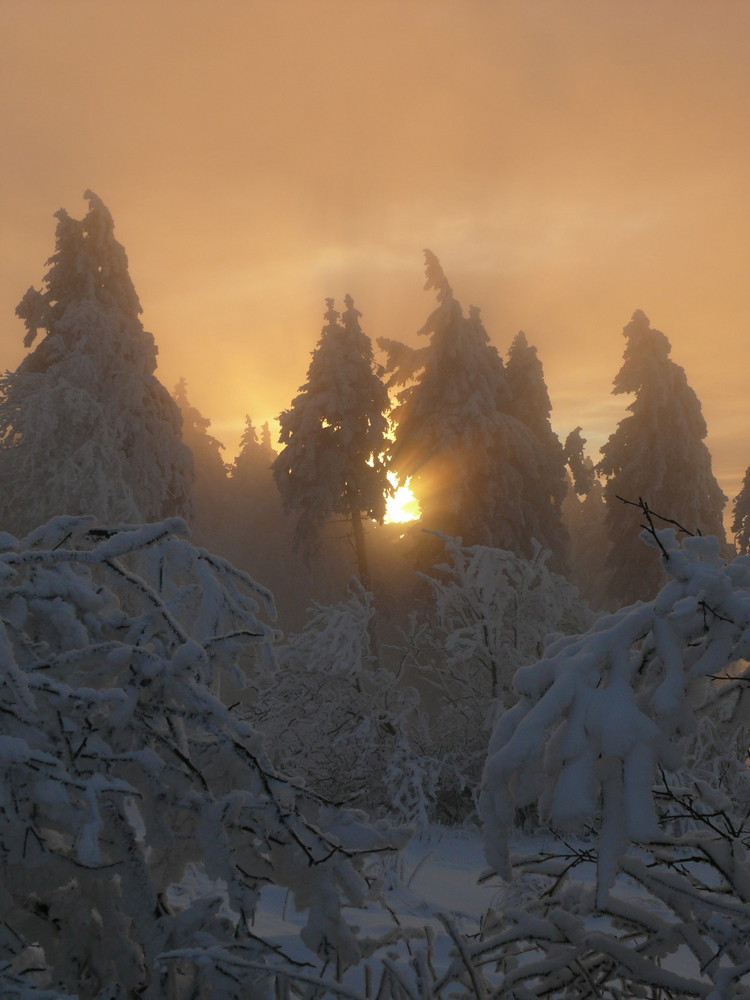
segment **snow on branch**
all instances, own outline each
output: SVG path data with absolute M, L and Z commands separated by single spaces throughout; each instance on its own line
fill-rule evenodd
M 273 950 L 252 933 L 250 922 L 263 884 L 286 885 L 309 917 L 302 936 L 311 949 L 337 953 L 343 965 L 357 960 L 360 946 L 342 914 L 342 902 L 362 903 L 370 889 L 361 869 L 367 853 L 391 849 L 404 838 L 386 826 L 370 827 L 361 814 L 343 811 L 280 776 L 269 763 L 256 730 L 223 703 L 221 695 L 241 690 L 249 670 L 272 668 L 275 631 L 260 618 L 273 607 L 269 593 L 227 562 L 189 544 L 181 521 L 94 530 L 89 518 L 56 518 L 21 541 L 3 535 L 0 545 L 0 946 L 9 961 L 0 967 L 0 994 L 14 997 L 67 995 L 93 999 L 118 984 L 129 995 L 151 1000 L 189 982 L 218 1000 L 263 996 L 260 977 L 236 984 L 213 956 L 220 954 L 265 963 Z M 222 887 L 220 908 L 216 892 L 173 895 L 190 864 L 203 866 L 208 879 Z M 174 956 L 188 953 L 201 959 L 183 966 Z M 20 973 L 33 966 L 35 985 Z
M 646 507 L 647 539 L 661 548 L 671 579 L 652 602 L 633 604 L 597 622 L 586 634 L 555 640 L 537 663 L 519 669 L 513 682 L 518 701 L 498 719 L 491 739 L 480 799 L 487 859 L 494 870 L 517 886 L 527 877 L 540 878 L 545 888 L 523 911 L 507 912 L 498 921 L 499 935 L 483 944 L 484 952 L 495 956 L 512 941 L 525 941 L 539 957 L 517 966 L 505 981 L 506 993 L 534 981 L 533 996 L 632 996 L 659 989 L 668 997 L 702 996 L 717 1000 L 749 996 L 745 985 L 750 952 L 750 774 L 746 765 L 750 714 L 750 556 L 724 561 L 716 537 L 687 537 L 679 544 L 672 529 L 656 529 Z M 517 809 L 532 806 L 558 836 L 562 849 L 512 858 L 509 850 Z M 572 874 L 595 863 L 594 881 Z M 682 948 L 692 955 L 687 965 L 676 958 Z

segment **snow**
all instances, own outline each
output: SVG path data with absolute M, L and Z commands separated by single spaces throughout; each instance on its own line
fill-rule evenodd
M 482 916 L 501 899 L 506 890 L 497 876 L 479 882 L 487 870 L 479 832 L 472 829 L 451 829 L 434 825 L 426 837 L 412 839 L 399 855 L 375 863 L 370 875 L 376 875 L 384 888 L 384 907 L 372 900 L 361 906 L 346 907 L 347 920 L 368 940 L 381 940 L 399 926 L 421 936 L 428 929 L 443 939 L 441 944 L 442 964 L 446 969 L 449 959 L 449 944 L 440 915 L 447 915 L 467 934 L 477 933 Z M 305 946 L 300 936 L 307 917 L 295 909 L 293 895 L 280 886 L 265 886 L 262 891 L 253 923 L 253 933 L 272 943 L 296 961 L 312 963 L 321 973 L 326 965 Z M 173 893 L 175 900 L 220 892 L 222 888 L 209 880 L 200 868 L 192 867 L 185 881 Z M 355 980 L 362 975 L 361 970 L 354 970 L 350 977 Z

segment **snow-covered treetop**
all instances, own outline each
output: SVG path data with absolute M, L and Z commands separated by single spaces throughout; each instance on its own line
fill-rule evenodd
M 439 303 L 419 332 L 430 336 L 429 345 L 416 350 L 396 341 L 380 338 L 378 342 L 387 355 L 391 386 L 401 386 L 392 415 L 395 433 L 391 465 L 401 481 L 411 478 L 411 487 L 420 502 L 424 527 L 475 542 L 502 547 L 530 557 L 534 538 L 559 556 L 564 536 L 557 507 L 564 492 L 560 447 L 551 431 L 536 433 L 539 420 L 527 424 L 514 413 L 509 382 L 502 359 L 490 340 L 476 305 L 465 316 L 433 252 L 425 250 L 427 289 L 436 289 Z M 523 413 L 536 402 L 537 392 L 524 402 L 525 381 L 519 377 L 519 404 Z M 549 409 L 543 410 L 540 420 L 548 422 Z M 525 362 L 516 360 L 516 368 L 525 370 Z
M 178 407 L 155 376 L 157 352 L 153 336 L 144 330 L 139 318 L 140 304 L 129 275 L 125 250 L 115 238 L 112 217 L 100 199 L 88 190 L 89 209 L 82 221 L 72 219 L 64 210 L 57 213 L 56 248 L 41 291 L 29 289 L 16 310 L 27 328 L 25 344 L 31 347 L 40 329 L 46 334 L 15 371 L 0 379 L 0 470 L 4 482 L 12 484 L 0 500 L 0 526 L 20 534 L 55 514 L 94 514 L 108 523 L 157 520 L 170 515 L 190 515 L 191 456 L 181 441 L 181 419 Z
M 568 434 L 563 449 L 563 457 L 571 472 L 575 492 L 579 495 L 585 495 L 589 493 L 592 487 L 595 476 L 592 461 L 585 456 L 584 447 L 586 440 L 582 435 L 582 428 L 578 426 Z
M 662 366 L 670 357 L 671 345 L 668 339 L 661 331 L 651 328 L 649 319 L 642 310 L 635 310 L 630 322 L 623 328 L 623 335 L 627 341 L 622 367 L 613 382 L 613 393 L 637 393 L 649 381 L 651 374 L 651 366 Z M 680 367 L 678 371 L 684 373 Z
M 498 404 L 507 392 L 502 360 L 490 342 L 476 306 L 466 318 L 432 251 L 425 251 L 427 280 L 424 288 L 437 290 L 438 306 L 418 332 L 431 337 L 429 347 L 419 350 L 382 338 L 378 342 L 388 355 L 387 371 L 392 372 L 389 385 L 403 385 L 417 378 L 398 394 L 392 418 L 396 426 L 396 441 L 393 451 L 393 465 L 401 480 L 421 473 L 427 464 L 441 452 L 453 451 L 457 460 L 462 453 L 467 463 L 471 462 L 478 446 L 489 447 L 501 418 Z
M 750 553 L 750 466 L 746 471 L 740 491 L 733 501 L 733 514 L 732 529 L 738 551 L 744 554 Z
M 128 271 L 128 260 L 124 249 L 114 236 L 114 224 L 111 214 L 100 198 L 88 189 L 84 194 L 90 208 L 83 220 L 73 220 L 63 208 L 54 215 L 58 220 L 55 252 L 46 263 L 51 266 L 44 279 L 45 290 L 40 293 L 30 287 L 16 311 L 27 327 L 25 346 L 32 344 L 40 327 L 50 334 L 57 332 L 72 337 L 77 324 L 75 317 L 68 315 L 69 310 L 77 310 L 82 302 L 97 303 L 107 309 L 115 309 L 124 317 L 138 316 L 142 310 Z M 155 351 L 151 371 L 156 367 Z
M 385 496 L 390 492 L 385 465 L 388 395 L 374 364 L 371 342 L 360 326 L 360 314 L 348 294 L 341 324 L 332 298 L 326 299 L 325 325 L 309 366 L 306 381 L 288 409 L 280 414 L 280 439 L 284 447 L 273 464 L 274 476 L 287 509 L 298 513 L 298 540 L 304 544 L 312 543 L 323 522 L 333 514 L 349 515 L 353 512 L 381 521 L 385 511 Z
M 628 602 L 640 597 L 652 597 L 664 579 L 651 551 L 633 545 L 641 527 L 637 512 L 624 510 L 617 497 L 632 501 L 644 498 L 652 509 L 694 531 L 724 537 L 722 517 L 726 500 L 712 472 L 711 457 L 704 440 L 708 431 L 698 398 L 688 383 L 685 371 L 670 358 L 670 343 L 663 333 L 650 327 L 646 314 L 637 310 L 623 332 L 627 341 L 622 366 L 614 380 L 613 393 L 636 393 L 628 413 L 603 447 L 597 471 L 606 477 L 607 525 L 614 555 L 610 562 L 610 593 L 617 602 Z

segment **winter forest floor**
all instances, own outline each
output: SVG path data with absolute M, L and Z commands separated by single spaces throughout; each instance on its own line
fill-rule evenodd
M 489 873 L 479 831 L 471 825 L 449 829 L 436 824 L 424 835 L 415 838 L 397 855 L 378 862 L 370 873 L 384 889 L 383 898 L 362 908 L 350 908 L 346 917 L 366 941 L 372 942 L 373 957 L 343 972 L 305 947 L 300 935 L 305 915 L 296 911 L 289 891 L 276 886 L 266 886 L 253 922 L 253 932 L 291 959 L 305 976 L 330 982 L 328 996 L 334 997 L 337 982 L 344 996 L 353 998 L 373 996 L 372 984 L 385 960 L 405 965 L 418 950 L 426 947 L 437 981 L 457 956 L 451 931 L 458 931 L 464 940 L 478 939 L 482 930 L 498 911 L 523 905 L 545 893 L 547 880 L 540 876 L 520 876 L 507 885 L 499 876 Z M 552 853 L 561 844 L 553 834 L 540 832 L 526 834 L 518 831 L 514 838 L 517 854 Z M 218 891 L 198 869 L 192 869 L 178 894 L 192 897 Z M 682 949 L 665 963 L 665 968 L 686 975 L 698 972 L 686 949 Z M 643 904 L 643 894 L 634 882 L 620 889 L 623 900 Z M 576 869 L 576 879 L 591 885 L 595 879 L 594 864 L 584 864 Z M 589 920 L 593 931 L 602 925 L 602 917 Z

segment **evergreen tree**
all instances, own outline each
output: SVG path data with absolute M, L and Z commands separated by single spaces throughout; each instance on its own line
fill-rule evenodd
M 726 499 L 712 473 L 711 456 L 704 442 L 708 430 L 696 395 L 687 382 L 684 370 L 670 359 L 671 344 L 663 333 L 650 327 L 648 318 L 638 309 L 623 332 L 627 342 L 623 364 L 613 383 L 614 394 L 633 393 L 635 398 L 628 408 L 631 414 L 623 419 L 604 447 L 598 469 L 605 477 L 606 522 L 610 545 L 608 564 L 608 591 L 612 600 L 626 602 L 651 598 L 665 579 L 657 548 L 633 544 L 643 524 L 642 510 L 619 502 L 618 497 L 635 502 L 642 498 L 651 510 L 675 521 L 690 531 L 714 535 L 723 541 L 722 509 Z
M 579 496 L 584 496 L 590 493 L 596 478 L 592 461 L 585 456 L 584 449 L 586 442 L 581 433 L 582 428 L 578 426 L 568 434 L 563 450 L 564 460 L 570 471 L 571 484 L 575 493 Z
M 387 370 L 393 372 L 389 385 L 403 386 L 392 415 L 396 431 L 391 463 L 401 483 L 409 479 L 422 508 L 422 523 L 426 528 L 462 538 L 465 544 L 485 544 L 507 549 L 527 557 L 532 554 L 534 537 L 540 526 L 525 498 L 525 480 L 540 461 L 540 446 L 532 431 L 509 413 L 509 392 L 502 360 L 490 342 L 477 308 L 472 306 L 466 318 L 433 252 L 426 250 L 426 288 L 437 291 L 438 306 L 418 334 L 431 337 L 428 345 L 416 350 L 396 341 L 380 339 L 379 343 L 388 355 Z M 434 539 L 420 560 L 426 564 L 441 553 Z
M 740 554 L 750 554 L 750 466 L 746 471 L 741 490 L 733 501 L 733 519 L 731 528 L 734 535 L 736 547 Z
M 263 424 L 260 437 L 249 414 L 245 416 L 245 427 L 240 442 L 240 449 L 231 470 L 233 480 L 242 484 L 243 493 L 253 494 L 265 478 L 272 483 L 270 468 L 277 455 L 272 446 L 268 422 Z
M 41 292 L 30 287 L 16 311 L 26 324 L 25 346 L 31 347 L 40 328 L 46 335 L 15 371 L 0 378 L 0 478 L 5 486 L 0 497 L 0 527 L 20 535 L 55 513 L 90 514 L 109 522 L 152 521 L 171 514 L 188 515 L 190 508 L 190 455 L 180 438 L 181 419 L 178 407 L 154 375 L 157 351 L 152 334 L 145 332 L 139 319 L 141 308 L 128 271 L 126 252 L 114 237 L 112 216 L 98 197 L 87 190 L 89 209 L 83 221 L 72 219 L 63 209 L 57 213 L 56 248 Z
M 568 556 L 569 578 L 593 608 L 599 609 L 607 605 L 603 597 L 605 590 L 606 560 L 609 544 L 605 521 L 607 508 L 604 501 L 602 484 L 595 474 L 593 463 L 587 455 L 582 461 L 578 476 L 571 479 L 570 488 L 563 504 L 563 516 L 569 539 Z
M 531 430 L 539 444 L 538 458 L 533 467 L 524 469 L 524 505 L 530 532 L 536 540 L 555 555 L 558 568 L 565 564 L 565 554 L 568 538 L 562 519 L 562 504 L 567 492 L 567 481 L 564 450 L 551 426 L 550 417 L 552 408 L 541 362 L 538 357 L 536 347 L 529 345 L 525 335 L 521 330 L 516 336 L 509 350 L 505 373 L 511 393 L 508 408 L 509 412 Z
M 182 438 L 192 453 L 194 474 L 192 491 L 194 512 L 190 523 L 197 542 L 223 554 L 229 554 L 231 543 L 226 531 L 230 502 L 228 468 L 221 455 L 222 444 L 208 432 L 212 421 L 204 416 L 188 400 L 186 380 L 182 378 L 175 387 L 173 397 L 179 407 L 182 417 Z
M 327 299 L 326 323 L 308 369 L 307 380 L 289 408 L 280 414 L 280 439 L 284 447 L 273 464 L 273 473 L 286 509 L 297 512 L 296 544 L 309 553 L 314 551 L 323 525 L 332 515 L 339 514 L 351 521 L 360 580 L 367 587 L 369 583 L 362 516 L 381 522 L 385 513 L 385 495 L 390 491 L 385 464 L 388 394 L 374 365 L 371 341 L 362 331 L 352 297 L 347 295 L 341 324 L 332 299 Z

